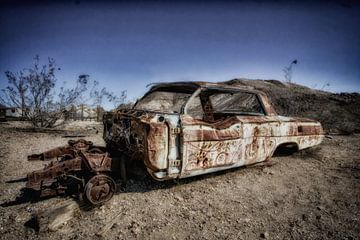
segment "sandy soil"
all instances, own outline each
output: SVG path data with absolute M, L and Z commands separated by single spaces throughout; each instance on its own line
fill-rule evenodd
M 342 136 L 332 136 L 332 139 L 326 138 L 320 146 L 285 157 L 272 157 L 273 166 L 256 166 L 244 168 L 177 181 L 157 182 L 148 177 L 130 180 L 125 193 L 118 193 L 104 206 L 88 211 L 78 211 L 75 218 L 54 232 L 37 232 L 32 228 L 27 226 L 32 214 L 42 209 L 48 208 L 55 204 L 67 200 L 63 197 L 56 197 L 34 203 L 26 202 L 10 206 L 6 204 L 15 200 L 26 182 L 6 182 L 26 176 L 27 172 L 41 168 L 45 163 L 40 161 L 29 162 L 25 159 L 28 154 L 37 153 L 66 143 L 69 138 L 62 138 L 66 131 L 58 130 L 51 132 L 32 132 L 20 123 L 0 123 L 0 204 L 0 239 L 87 239 L 91 238 L 118 239 L 297 239 L 360 239 L 360 135 Z M 104 144 L 101 137 L 101 126 L 94 123 L 85 126 L 77 123 L 73 126 L 67 127 L 67 131 L 75 129 L 88 136 L 86 138 L 100 145 Z M 97 233 L 109 228 L 101 238 Z

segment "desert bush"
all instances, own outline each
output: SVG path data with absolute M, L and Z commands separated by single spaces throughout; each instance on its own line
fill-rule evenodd
M 32 67 L 24 69 L 18 72 L 6 71 L 5 75 L 8 81 L 6 88 L 1 90 L 0 95 L 0 102 L 5 105 L 21 109 L 22 118 L 28 120 L 36 127 L 53 127 L 60 119 L 64 119 L 67 111 L 74 105 L 88 103 L 89 106 L 100 105 L 105 97 L 109 102 L 115 102 L 119 104 L 124 102 L 126 98 L 126 93 L 124 90 L 119 98 L 113 93 L 106 90 L 106 88 L 99 89 L 99 82 L 90 80 L 89 75 L 83 74 L 78 77 L 73 87 L 66 87 L 65 82 L 61 87 L 57 88 L 56 72 L 61 69 L 57 67 L 54 59 L 48 58 L 46 63 L 41 66 L 39 56 L 36 56 Z

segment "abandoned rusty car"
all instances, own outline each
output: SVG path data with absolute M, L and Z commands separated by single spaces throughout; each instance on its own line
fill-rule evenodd
M 92 143 L 84 140 L 70 141 L 68 146 L 52 150 L 43 154 L 29 156 L 29 159 L 50 159 L 56 157 L 61 157 L 42 170 L 29 173 L 27 187 L 38 191 L 43 195 L 65 191 L 71 185 L 76 185 L 82 196 L 93 205 L 98 205 L 110 199 L 115 191 L 115 183 L 113 179 L 125 180 L 131 169 L 141 166 L 156 180 L 162 180 L 189 177 L 265 161 L 269 159 L 278 148 L 286 148 L 293 151 L 307 148 L 320 144 L 323 138 L 323 129 L 319 122 L 309 119 L 278 116 L 264 93 L 247 87 L 237 87 L 221 84 L 202 82 L 175 82 L 153 84 L 148 92 L 130 109 L 118 109 L 103 116 L 104 130 L 103 136 L 106 143 L 106 148 L 92 146 Z

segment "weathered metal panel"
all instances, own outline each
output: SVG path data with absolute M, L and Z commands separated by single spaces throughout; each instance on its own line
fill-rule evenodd
M 182 177 L 192 176 L 204 173 L 210 168 L 217 168 L 226 166 L 235 167 L 263 161 L 271 157 L 277 146 L 284 143 L 296 143 L 300 149 L 306 148 L 320 143 L 323 137 L 321 125 L 313 121 L 306 122 L 301 122 L 297 119 L 274 116 L 252 116 L 238 117 L 232 120 L 232 125 L 224 129 L 218 129 L 216 125 L 212 127 L 208 123 L 204 124 L 197 120 L 192 123 L 189 116 L 184 117 L 186 123 L 183 127 L 183 148 L 184 146 Z

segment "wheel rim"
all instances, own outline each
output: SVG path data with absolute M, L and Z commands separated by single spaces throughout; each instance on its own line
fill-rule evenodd
M 114 194 L 115 190 L 115 183 L 111 177 L 104 175 L 100 174 L 102 175 L 97 175 L 91 178 L 87 183 L 84 191 L 86 200 L 91 204 L 94 205 L 100 205 L 111 199 Z

